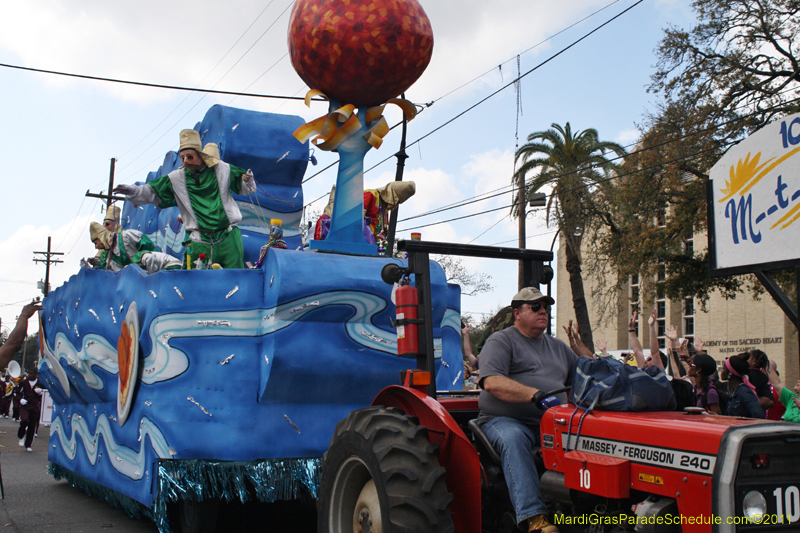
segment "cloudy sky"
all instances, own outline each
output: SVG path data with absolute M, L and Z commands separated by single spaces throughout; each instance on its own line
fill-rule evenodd
M 215 103 L 263 111 L 299 115 L 309 121 L 327 111 L 323 103 L 308 109 L 298 102 L 246 97 L 218 96 L 77 79 L 0 67 L 2 118 L 0 136 L 5 169 L 0 214 L 0 318 L 10 327 L 24 302 L 37 295 L 36 281 L 44 277 L 44 265 L 33 263 L 34 251 L 46 250 L 48 235 L 64 262 L 51 268 L 52 287 L 57 287 L 78 270 L 79 259 L 93 254 L 87 224 L 102 219 L 100 202 L 84 196 L 87 190 L 98 192 L 107 187 L 110 159 L 117 158 L 116 183 L 143 181 L 149 171 L 157 169 L 166 152 L 177 148 L 179 129 L 193 127 Z M 30 0 L 4 3 L 4 27 L 0 35 L 0 64 L 152 83 L 274 95 L 303 95 L 307 89 L 289 63 L 286 33 L 293 0 L 244 0 L 179 2 L 80 0 Z M 400 237 L 412 228 L 509 205 L 511 194 L 403 223 L 408 217 L 509 185 L 511 180 L 517 118 L 520 144 L 530 132 L 569 122 L 574 129 L 597 128 L 602 139 L 628 144 L 636 140 L 635 124 L 658 100 L 644 90 L 655 63 L 654 49 L 667 25 L 691 26 L 690 0 L 647 0 L 544 66 L 521 79 L 521 115 L 517 117 L 517 94 L 512 86 L 410 148 L 405 179 L 417 182 L 417 195 L 401 207 Z M 517 55 L 522 74 L 633 4 L 636 0 L 574 0 L 563 2 L 535 0 L 421 0 L 434 29 L 434 56 L 426 72 L 405 96 L 416 103 L 434 103 L 409 124 L 410 144 L 510 82 L 517 74 Z M 504 209 L 418 229 L 426 240 L 516 245 L 517 228 Z M 468 259 L 469 266 L 493 275 L 493 294 L 463 300 L 463 310 L 478 314 L 505 304 L 516 290 L 516 267 Z M 539 213 L 528 217 L 528 248 L 549 249 L 554 234 Z M 304 191 L 306 204 L 326 193 L 335 181 L 335 167 L 307 182 Z M 365 174 L 366 187 L 381 186 L 394 178 L 394 159 Z M 380 150 L 368 153 L 365 169 L 391 155 L 399 145 L 399 133 L 391 132 Z M 316 152 L 320 166 L 309 166 L 308 177 L 337 159 L 334 154 Z M 308 207 L 308 211 L 322 210 L 325 199 Z M 399 119 L 393 110 L 387 113 L 391 125 Z

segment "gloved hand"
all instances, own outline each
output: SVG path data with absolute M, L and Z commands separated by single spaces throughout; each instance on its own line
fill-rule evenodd
M 27 405 L 27 400 L 23 398 L 23 399 L 20 400 L 20 404 L 24 406 L 25 405 Z
M 136 193 L 136 187 L 132 185 L 121 184 L 114 188 L 113 193 L 119 193 L 125 196 L 130 196 Z
M 533 396 L 532 401 L 539 408 L 546 411 L 549 408 L 557 406 L 561 404 L 560 400 L 555 396 L 551 395 L 546 397 L 544 391 L 539 391 Z
M 36 387 L 35 389 L 34 387 L 34 392 L 39 395 L 43 394 L 42 393 L 42 389 L 38 387 Z
M 251 169 L 247 169 L 247 171 L 243 176 L 242 178 L 244 182 L 248 182 L 253 178 L 253 174 Z

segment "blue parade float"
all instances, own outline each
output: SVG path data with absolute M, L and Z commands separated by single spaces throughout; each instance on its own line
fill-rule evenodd
M 217 142 L 223 161 L 253 170 L 259 189 L 254 195 L 235 197 L 243 214 L 242 230 L 246 261 L 255 262 L 269 237 L 269 219 L 282 219 L 287 249 L 269 248 L 260 268 L 237 270 L 176 270 L 148 275 L 136 264 L 116 273 L 85 268 L 47 296 L 41 316 L 41 379 L 46 383 L 54 403 L 49 450 L 50 472 L 132 513 L 151 517 L 163 533 L 171 530 L 166 511 L 171 502 L 254 499 L 266 502 L 316 496 L 320 462 L 338 422 L 352 411 L 369 405 L 380 390 L 398 382 L 399 370 L 412 368 L 416 360 L 398 356 L 391 289 L 379 276 L 385 263 L 404 261 L 385 257 L 303 250 L 299 229 L 303 205 L 302 181 L 309 158 L 308 143 L 301 144 L 291 135 L 303 122 L 302 118 L 214 106 L 196 127 L 204 143 Z M 431 262 L 437 389 L 461 388 L 460 289 L 448 283 L 440 266 Z M 185 236 L 174 207 L 162 210 L 126 203 L 122 212 L 122 228 L 144 231 L 161 250 L 181 258 Z M 181 166 L 177 153 L 168 152 L 160 169 L 147 175 L 149 181 Z

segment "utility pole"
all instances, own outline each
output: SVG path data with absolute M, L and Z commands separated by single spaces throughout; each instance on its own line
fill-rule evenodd
M 518 184 L 518 228 L 519 242 L 518 246 L 521 250 L 526 248 L 526 217 L 527 215 L 525 207 L 526 197 L 524 174 L 520 172 L 517 174 Z M 518 291 L 523 289 L 530 280 L 524 280 L 524 262 L 520 259 L 518 266 Z
M 107 211 L 115 200 L 123 201 L 127 198 L 119 196 L 113 196 L 115 168 L 116 158 L 111 159 L 108 194 L 103 194 L 91 193 L 88 189 L 84 196 L 104 199 L 106 202 L 106 209 Z
M 65 255 L 62 253 L 51 251 L 51 237 L 48 237 L 47 252 L 40 252 L 34 251 L 33 254 L 41 254 L 45 256 L 45 259 L 34 257 L 33 261 L 37 263 L 42 262 L 46 264 L 46 274 L 43 289 L 44 296 L 47 296 L 49 292 L 49 280 L 50 264 L 64 263 L 62 260 L 52 259 L 52 256 Z
M 27 339 L 27 333 L 26 331 L 26 335 L 23 341 L 23 349 L 22 366 L 22 370 L 24 373 L 26 366 L 25 368 L 26 360 Z
M 406 150 L 407 123 L 408 121 L 404 113 L 402 123 L 402 133 L 400 147 L 399 151 L 395 155 L 397 159 L 395 182 L 399 182 L 403 180 L 405 161 L 408 157 Z M 389 227 L 387 235 L 387 244 L 384 253 L 387 257 L 392 257 L 394 252 L 395 232 L 398 218 L 399 204 L 390 213 L 390 218 Z M 400 96 L 405 99 L 405 92 Z

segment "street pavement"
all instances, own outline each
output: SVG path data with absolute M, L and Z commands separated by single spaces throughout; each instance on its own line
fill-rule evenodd
M 0 418 L 0 471 L 2 478 L 4 499 L 0 501 L 0 533 L 102 533 L 158 533 L 154 523 L 145 518 L 133 519 L 124 512 L 90 496 L 62 480 L 56 481 L 47 471 L 48 460 L 47 455 L 50 427 L 40 426 L 39 433 L 32 446 L 33 453 L 18 445 L 17 431 L 19 424 L 10 419 Z M 314 509 L 294 503 L 267 504 L 256 502 L 222 505 L 215 533 L 310 533 L 316 530 L 316 517 Z
M 19 425 L 11 419 L 0 418 L 0 472 L 2 476 L 4 498 L 0 503 L 0 532 L 31 533 L 69 532 L 80 533 L 113 532 L 122 533 L 157 533 L 154 523 L 146 519 L 132 519 L 126 513 L 98 500 L 71 486 L 64 480 L 56 481 L 47 471 L 47 451 L 50 427 L 40 426 L 39 433 L 32 446 L 33 452 L 28 452 L 18 444 L 17 432 Z

